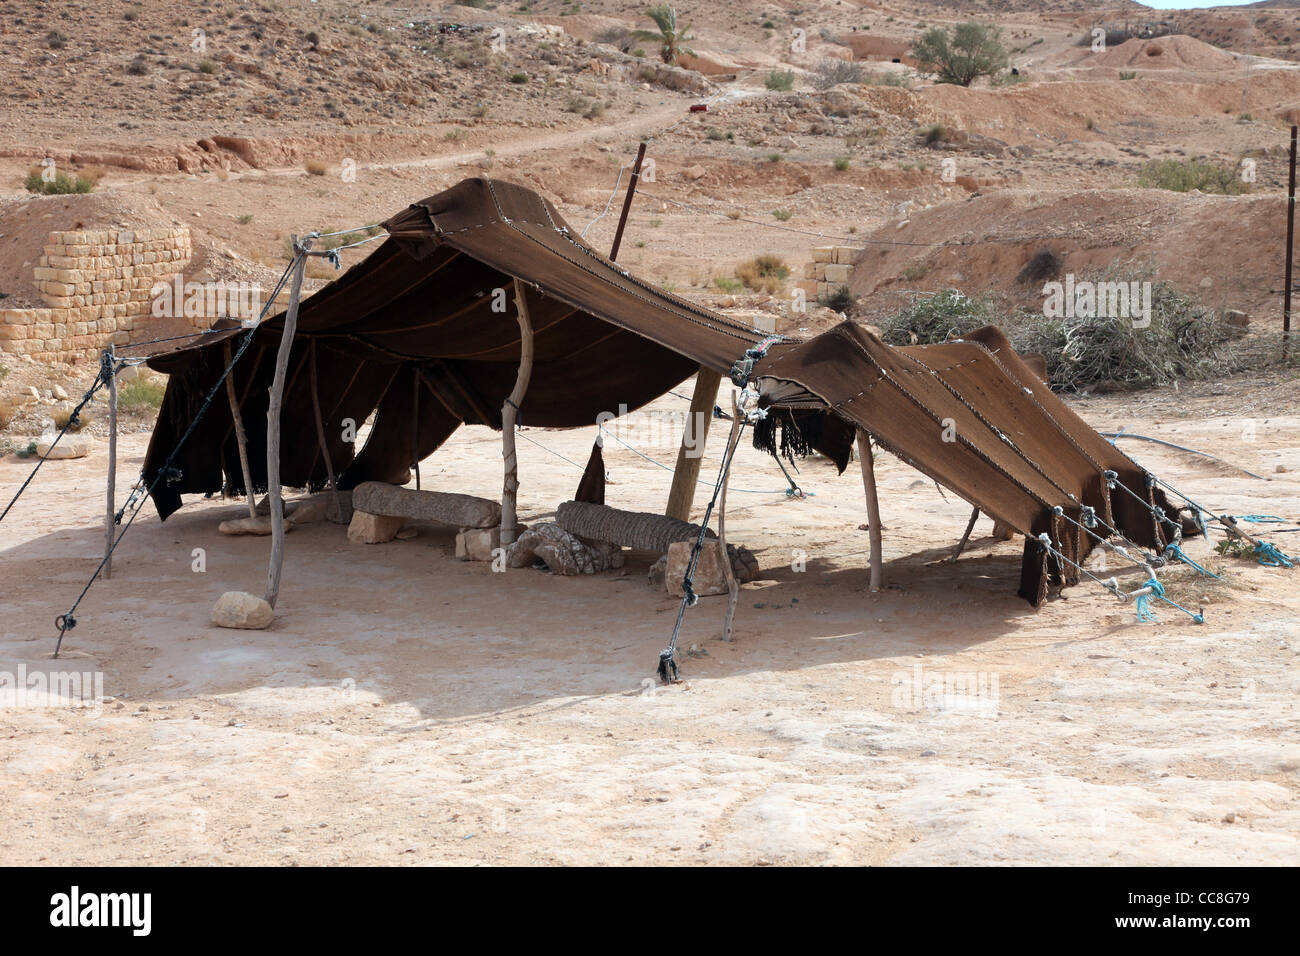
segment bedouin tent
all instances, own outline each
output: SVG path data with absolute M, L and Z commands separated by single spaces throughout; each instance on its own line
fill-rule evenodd
M 503 399 L 515 383 L 522 336 L 510 301 L 513 279 L 523 282 L 534 335 L 534 364 L 520 419 L 533 427 L 591 426 L 601 412 L 640 408 L 703 367 L 725 374 L 767 335 L 639 280 L 580 240 L 550 203 L 524 186 L 475 177 L 411 206 L 383 224 L 390 236 L 372 255 L 301 304 L 282 408 L 282 480 L 287 486 L 323 488 L 328 477 L 316 430 L 311 369 L 314 361 L 329 454 L 344 490 L 367 480 L 406 483 L 413 463 L 432 454 L 463 423 L 501 428 Z M 806 341 L 791 338 L 770 344 L 748 378 L 769 414 L 755 430 L 755 443 L 775 453 L 822 452 L 845 470 L 857 430 L 987 514 L 1027 535 L 1019 593 L 1037 607 L 1051 583 L 1074 583 L 1092 543 L 1079 524 L 1095 511 L 1103 538 L 1113 529 L 1141 546 L 1162 549 L 1168 536 L 1151 509 L 1172 509 L 1144 470 L 1091 428 L 1038 378 L 995 326 L 944 344 L 893 348 L 849 321 Z M 144 479 L 151 483 L 227 367 L 222 342 L 245 331 L 231 323 L 150 358 L 150 367 L 171 376 L 146 458 Z M 163 520 L 179 508 L 184 493 L 244 492 L 231 408 L 214 400 L 152 494 Z M 268 391 L 285 315 L 262 322 L 232 373 L 257 491 L 265 488 Z M 376 413 L 365 445 L 356 455 L 341 426 L 347 418 L 358 424 Z M 1037 540 L 1049 534 L 1055 554 Z

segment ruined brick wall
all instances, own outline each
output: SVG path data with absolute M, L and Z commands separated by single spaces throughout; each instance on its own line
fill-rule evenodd
M 111 343 L 119 345 L 151 338 L 151 288 L 158 282 L 170 282 L 188 266 L 192 255 L 191 236 L 186 227 L 162 229 L 96 230 L 51 233 L 34 275 L 46 308 L 0 310 L 0 354 L 26 354 L 43 363 L 90 360 Z M 184 320 L 197 329 L 206 328 L 211 320 L 202 316 Z

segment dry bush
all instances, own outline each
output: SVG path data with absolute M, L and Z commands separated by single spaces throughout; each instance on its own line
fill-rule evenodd
M 328 169 L 328 164 L 324 161 L 313 159 L 308 159 L 303 161 L 303 167 L 309 174 L 317 176 L 324 176 Z
M 71 433 L 76 433 L 91 424 L 94 420 L 93 416 L 84 409 L 78 416 L 76 423 L 71 423 L 72 407 L 56 410 L 52 417 L 56 428 L 60 430 L 66 428 Z
M 751 290 L 775 294 L 781 291 L 790 274 L 789 266 L 781 259 L 775 255 L 765 254 L 739 264 L 735 271 L 735 276 Z

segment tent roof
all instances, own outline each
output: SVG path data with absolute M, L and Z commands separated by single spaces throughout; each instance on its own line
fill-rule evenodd
M 600 413 L 639 408 L 704 366 L 724 373 L 765 334 L 644 283 L 585 244 L 545 199 L 522 186 L 476 177 L 413 205 L 384 224 L 391 236 L 372 255 L 301 305 L 282 410 L 282 475 L 287 486 L 320 486 L 326 477 L 316 432 L 313 394 L 318 395 L 331 458 L 345 488 L 367 480 L 406 482 L 410 464 L 429 455 L 463 422 L 501 428 L 501 405 L 514 383 L 520 349 L 512 279 L 524 282 L 535 336 L 533 376 L 521 410 L 522 422 L 551 428 L 590 425 Z M 984 329 L 959 343 L 894 349 L 849 322 L 812 339 L 775 344 L 753 370 L 765 403 L 789 427 L 818 418 L 813 445 L 845 467 L 856 428 L 863 428 L 890 450 L 985 511 L 1028 535 L 1047 531 L 1078 560 L 1090 547 L 1052 512 L 1058 505 L 1075 518 L 1085 503 L 1140 544 L 1160 541 L 1148 512 L 1124 494 L 1111 500 L 1101 473 L 1110 468 L 1145 501 L 1156 502 L 1141 469 L 1083 422 L 1032 373 L 997 329 Z M 229 405 L 220 395 L 195 424 L 201 405 L 218 381 L 237 326 L 152 358 L 150 365 L 172 375 L 145 463 L 146 480 L 152 480 L 188 426 L 196 430 L 177 456 L 178 475 L 159 483 L 152 496 L 164 518 L 180 506 L 180 494 L 243 488 Z M 254 482 L 264 484 L 267 395 L 284 316 L 260 324 L 232 374 L 246 430 Z M 1032 540 L 1027 543 L 1021 593 L 1036 604 L 1042 600 L 1049 572 L 1073 580 L 1073 570 L 1055 568 Z M 376 412 L 366 445 L 357 455 L 341 436 L 344 419 L 361 424 Z

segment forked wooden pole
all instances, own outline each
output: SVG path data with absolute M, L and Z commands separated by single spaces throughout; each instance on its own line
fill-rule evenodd
M 686 425 L 674 472 L 665 515 L 688 522 L 697 485 L 709 429 L 722 375 L 711 369 L 701 367 L 697 373 Z
M 502 406 L 502 431 L 504 470 L 504 482 L 501 513 L 500 541 L 502 548 L 514 543 L 517 523 L 517 492 L 519 487 L 515 435 L 515 429 L 519 407 L 525 396 L 531 375 L 533 358 L 533 333 L 526 300 L 525 287 L 517 277 L 514 282 L 517 317 L 520 330 L 520 363 L 514 388 Z
M 881 589 L 883 578 L 882 540 L 880 515 L 874 471 L 874 460 L 869 434 L 860 428 L 857 432 L 857 446 L 863 479 L 869 526 L 870 556 L 870 588 L 873 593 Z
M 247 448 L 247 437 L 243 426 L 241 410 L 236 394 L 233 369 L 226 375 L 225 386 L 226 392 L 231 411 L 245 490 L 246 500 L 250 518 L 257 519 L 256 505 Z M 226 367 L 231 367 L 232 355 L 228 338 L 223 344 L 223 356 Z
M 293 275 L 289 302 L 278 350 L 268 406 L 267 463 L 268 496 L 271 510 L 272 548 L 265 601 L 274 609 L 278 597 L 284 554 L 284 522 L 281 480 L 281 408 L 289 359 L 295 337 L 302 282 L 311 241 L 294 235 L 291 240 L 298 258 Z
M 116 363 L 115 346 L 110 345 L 104 358 L 109 374 L 108 386 L 109 390 L 109 434 L 107 488 L 107 509 L 105 523 L 105 554 L 103 575 L 106 580 L 111 578 L 112 568 L 112 552 L 115 534 L 115 485 L 117 458 L 118 416 L 118 398 L 116 376 Z

